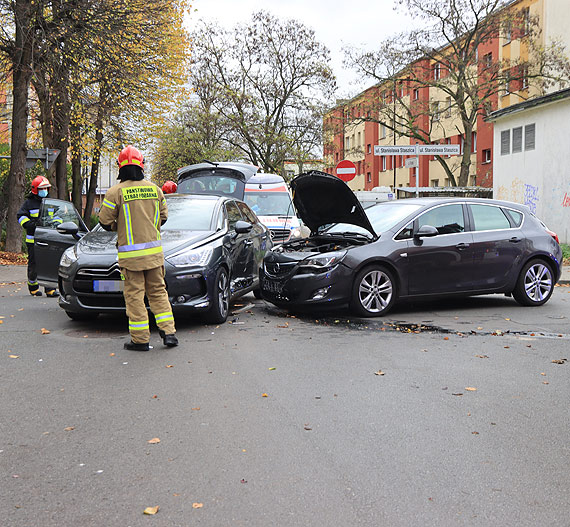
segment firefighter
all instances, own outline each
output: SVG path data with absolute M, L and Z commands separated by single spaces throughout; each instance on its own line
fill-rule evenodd
M 164 280 L 164 258 L 161 242 L 160 227 L 166 221 L 168 213 L 163 193 L 156 185 L 144 179 L 144 159 L 139 150 L 132 146 L 128 146 L 120 152 L 118 159 L 120 182 L 109 189 L 104 198 L 99 215 L 99 222 L 105 230 L 117 232 L 118 261 L 124 281 L 124 295 L 131 338 L 131 342 L 123 344 L 125 349 L 137 351 L 148 351 L 150 336 L 148 312 L 144 300 L 146 295 L 165 346 L 172 347 L 179 345 L 175 332 L 174 319 Z
M 169 194 L 176 193 L 177 191 L 177 185 L 175 182 L 168 180 L 163 184 L 162 188 L 162 192 L 165 194 Z
M 28 288 L 31 295 L 36 296 L 42 296 L 37 279 L 37 275 L 35 255 L 34 234 L 39 222 L 39 217 L 42 200 L 48 196 L 48 190 L 51 186 L 48 179 L 43 176 L 38 176 L 32 180 L 31 188 L 31 192 L 17 213 L 17 217 L 20 224 L 26 231 L 26 244 L 28 256 L 28 266 L 27 270 L 28 284 Z M 57 297 L 58 293 L 56 289 L 52 288 L 45 288 L 45 294 L 49 297 Z

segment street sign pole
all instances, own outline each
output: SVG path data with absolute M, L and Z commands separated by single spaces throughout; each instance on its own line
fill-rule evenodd
M 415 146 L 416 162 L 416 198 L 420 197 L 419 196 L 419 173 L 420 169 L 419 160 L 419 146 L 417 142 Z

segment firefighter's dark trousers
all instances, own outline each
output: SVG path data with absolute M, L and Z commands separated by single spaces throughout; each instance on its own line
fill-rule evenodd
M 158 327 L 166 334 L 175 334 L 174 319 L 164 280 L 164 265 L 152 269 L 141 271 L 132 271 L 124 268 L 120 269 L 124 277 L 124 294 L 127 315 L 129 319 L 129 331 L 133 343 L 149 343 L 150 335 L 148 313 L 144 302 L 145 294 Z

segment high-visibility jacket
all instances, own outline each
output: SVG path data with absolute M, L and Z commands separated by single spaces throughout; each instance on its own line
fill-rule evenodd
M 162 266 L 164 261 L 160 230 L 161 225 L 167 220 L 168 212 L 165 198 L 160 188 L 147 180 L 126 180 L 110 188 L 106 194 L 101 207 L 99 215 L 100 223 L 117 231 L 117 242 L 119 266 L 134 271 L 140 271 Z
M 20 224 L 26 231 L 26 243 L 34 243 L 34 235 L 36 226 L 39 219 L 40 208 L 42 202 L 42 198 L 34 194 L 29 194 L 28 198 L 24 202 L 17 213 L 17 217 Z

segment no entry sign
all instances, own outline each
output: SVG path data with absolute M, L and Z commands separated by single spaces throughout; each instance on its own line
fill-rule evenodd
M 337 177 L 346 182 L 351 181 L 356 175 L 356 168 L 355 164 L 351 161 L 347 160 L 341 160 L 337 165 L 335 171 Z

